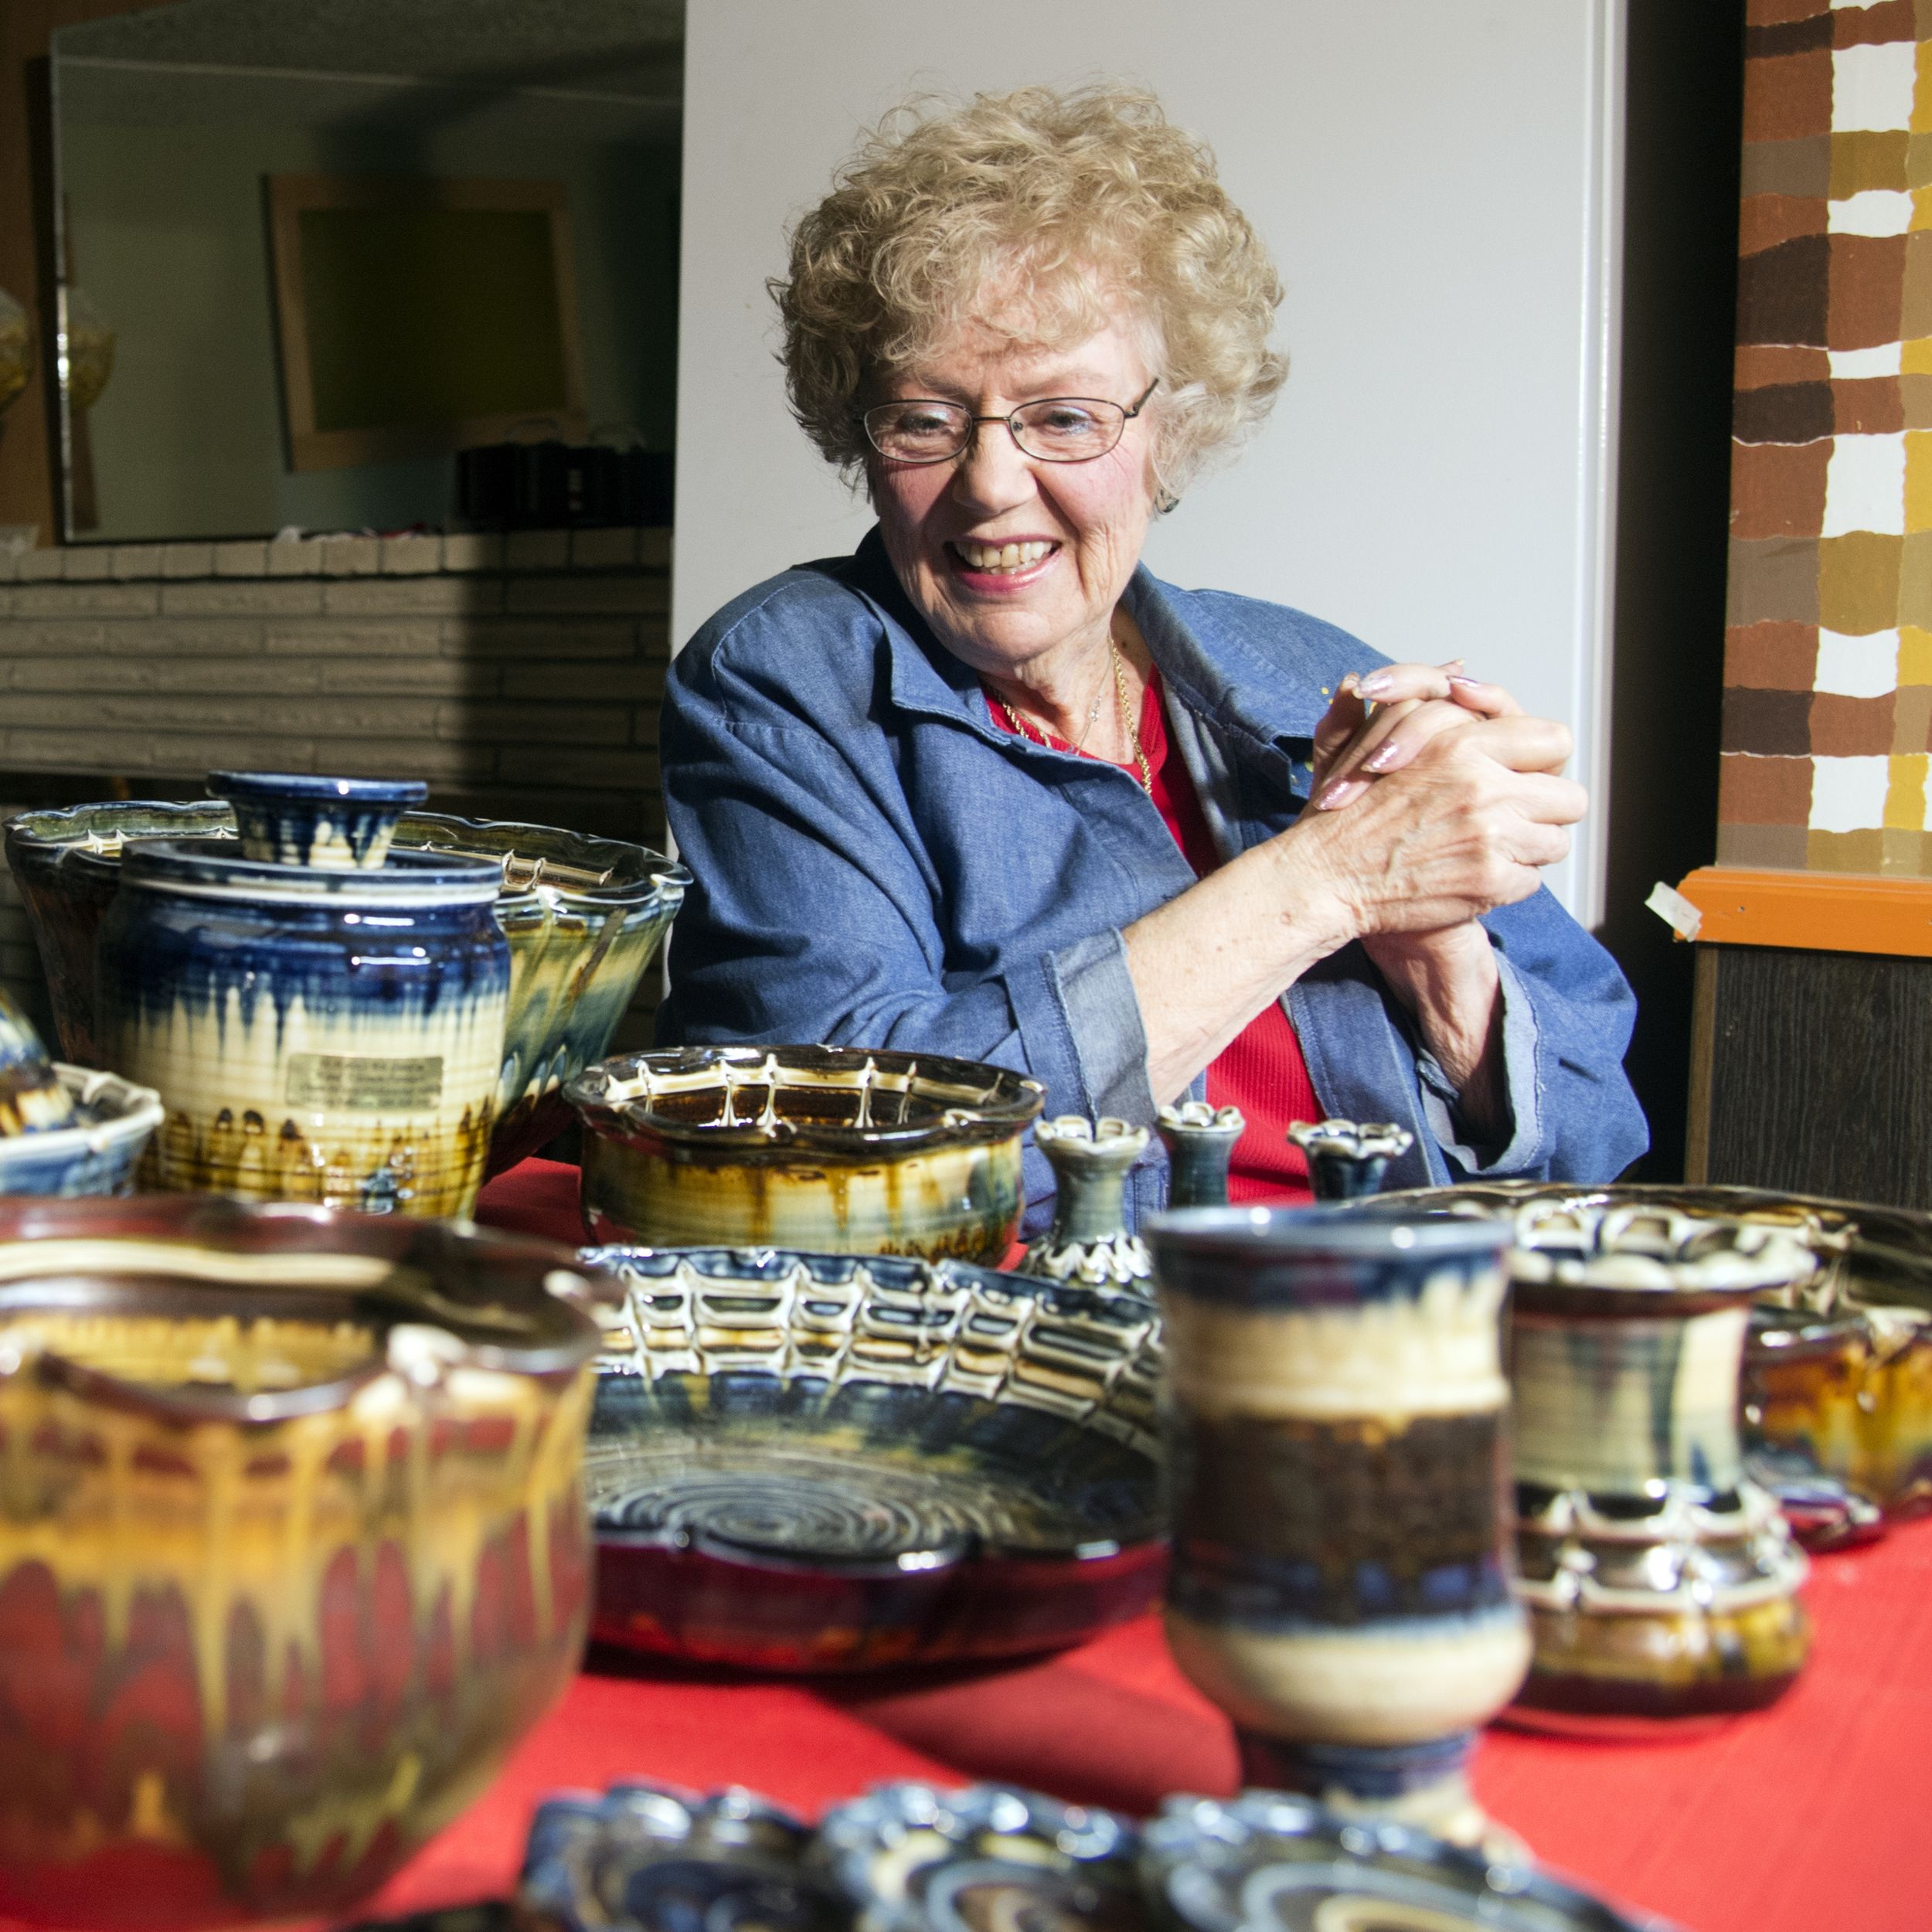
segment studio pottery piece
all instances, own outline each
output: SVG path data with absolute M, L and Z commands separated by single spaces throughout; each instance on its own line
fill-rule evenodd
M 1661 1919 L 1628 1915 L 1519 1859 L 1498 1859 L 1393 1823 L 1364 1824 L 1290 1794 L 1250 1790 L 1229 1801 L 1172 1796 L 1145 1830 L 1140 1869 L 1148 1893 L 1160 1902 L 1159 1922 L 1192 1932 L 1672 1932 Z
M 571 1124 L 562 1084 L 604 1056 L 680 903 L 689 876 L 681 866 L 645 847 L 548 827 L 406 811 L 395 825 L 396 848 L 487 861 L 499 869 L 495 915 L 510 947 L 511 971 L 505 1040 L 488 1171 L 497 1172 L 539 1148 Z M 119 886 L 121 854 L 126 842 L 145 838 L 236 838 L 236 814 L 226 802 L 112 801 L 18 815 L 6 825 L 6 855 L 26 903 L 46 977 L 63 1056 L 87 1066 L 107 1064 L 95 1019 L 95 954 L 99 928 Z
M 129 1189 L 137 1163 L 164 1114 L 158 1094 L 108 1074 L 57 1063 L 53 1070 L 71 1109 L 68 1126 L 0 1138 L 0 1195 L 67 1197 L 117 1194 Z
M 1640 1206 L 1549 1206 L 1519 1210 L 1512 1257 L 1517 1527 L 1522 1594 L 1532 1611 L 1536 1656 L 1520 1700 L 1526 1712 L 1637 1720 L 1739 1710 L 1770 1702 L 1794 1680 L 1809 1647 L 1809 1622 L 1795 1595 L 1807 1566 L 1772 1497 L 1744 1472 L 1736 1422 L 1740 1359 L 1751 1301 L 1810 1274 L 1814 1257 L 1784 1231 Z
M 798 1046 L 686 1048 L 617 1057 L 589 1069 L 565 1088 L 583 1124 L 582 1202 L 592 1237 L 656 1246 L 785 1246 L 822 1252 L 903 1254 L 999 1262 L 1014 1239 L 1024 1203 L 1021 1141 L 1044 1100 L 1040 1083 L 1004 1069 L 935 1056 L 859 1049 Z
M 1168 1152 L 1170 1175 L 1168 1205 L 1171 1209 L 1227 1206 L 1229 1171 L 1233 1154 L 1246 1128 L 1245 1117 L 1233 1106 L 1215 1107 L 1205 1102 L 1192 1100 L 1160 1107 L 1156 1126 Z
M 591 1563 L 580 1472 L 597 1325 L 583 1309 L 596 1289 L 546 1243 L 294 1206 L 153 1197 L 0 1204 L 0 1900 L 7 1919 L 139 1932 L 340 1912 L 376 1886 L 483 1791 L 511 1747 L 548 1708 L 575 1672 L 588 1606 Z
M 495 914 L 509 945 L 510 978 L 504 1055 L 487 1171 L 494 1175 L 538 1151 L 570 1125 L 574 1117 L 563 1088 L 605 1054 L 680 906 L 691 876 L 681 865 L 640 845 L 532 825 L 414 813 L 401 820 L 396 838 L 403 850 L 488 861 L 500 871 Z
M 224 801 L 174 802 L 115 801 L 17 814 L 5 823 L 7 860 L 28 916 L 47 985 L 60 1054 L 68 1062 L 104 1070 L 108 1064 L 106 1045 L 100 1038 L 96 1008 L 96 947 L 100 926 L 118 889 L 121 856 L 124 842 L 147 838 L 196 838 L 235 835 L 233 811 Z
M 483 1178 L 498 1098 L 509 976 L 509 951 L 493 913 L 499 871 L 481 860 L 401 852 L 376 868 L 315 867 L 244 859 L 230 841 L 140 841 L 128 849 L 97 947 L 97 998 L 111 1062 L 128 1077 L 158 1090 L 167 1112 L 151 1154 L 154 1183 L 166 1191 L 214 1192 L 429 1217 L 468 1215 Z
M 634 1781 L 617 1784 L 600 1796 L 563 1794 L 541 1803 L 532 1819 L 517 1895 L 524 1925 L 563 1928 L 561 1932 L 708 1932 L 757 1928 L 758 1932 L 845 1932 L 849 1914 L 802 1862 L 813 1834 L 801 1820 L 747 1791 L 736 1787 L 706 1796 L 672 1787 Z
M 428 787 L 421 781 L 318 777 L 304 774 L 216 771 L 208 775 L 210 796 L 226 800 L 233 811 L 243 855 L 260 862 L 334 869 L 373 869 L 384 864 L 403 811 L 427 799 Z
M 1166 1610 L 1168 1642 L 1182 1671 L 1235 1722 L 1246 1782 L 1302 1791 L 1355 1815 L 1393 1818 L 1471 1842 L 1488 1830 L 1464 1777 L 1475 1732 L 1515 1693 L 1529 1659 L 1528 1620 L 1512 1596 L 1506 1485 L 1508 1393 L 1499 1349 L 1507 1228 L 1367 1208 L 1347 1215 L 1318 1209 L 1185 1209 L 1149 1222 L 1168 1366 L 1164 1414 L 1174 1549 Z
M 1148 1146 L 1148 1131 L 1110 1117 L 1094 1122 L 1072 1114 L 1038 1123 L 1034 1138 L 1053 1171 L 1057 1186 L 1050 1230 L 1028 1248 L 1019 1266 L 1022 1273 L 1099 1289 L 1131 1288 L 1145 1293 L 1152 1267 L 1145 1243 L 1125 1226 L 1125 1184 L 1128 1174 Z
M 1414 1142 L 1411 1132 L 1393 1124 L 1361 1124 L 1337 1118 L 1315 1123 L 1294 1122 L 1287 1131 L 1289 1138 L 1307 1157 L 1311 1192 L 1318 1200 L 1339 1202 L 1362 1199 L 1379 1193 L 1389 1163 L 1406 1152 Z
M 35 1028 L 9 994 L 0 988 L 0 1139 L 70 1127 L 75 1120 L 73 1098 L 57 1077 Z
M 1932 1216 L 1920 1211 L 1743 1188 L 1511 1182 L 1417 1191 L 1390 1199 L 1511 1215 L 1556 1208 L 1642 1207 L 1780 1229 L 1817 1257 L 1816 1270 L 1755 1298 L 1745 1340 L 1740 1420 L 1747 1472 L 1777 1495 L 1801 1539 L 1823 1548 L 1871 1534 L 1874 1508 L 1888 1521 L 1932 1509 Z
M 1163 1556 L 1152 1397 L 1158 1361 L 1154 1308 L 1140 1298 L 1048 1284 L 961 1264 L 771 1251 L 597 1250 L 583 1258 L 623 1281 L 624 1311 L 608 1322 L 586 1472 L 599 1550 L 595 1635 L 614 1644 L 705 1662 L 786 1671 L 851 1671 L 909 1662 L 1022 1655 L 1073 1642 L 1145 1609 L 1158 1594 Z
M 854 1932 L 1150 1932 L 1154 1923 L 1134 1869 L 1138 1836 L 1128 1818 L 1097 1808 L 1071 1806 L 1012 1786 L 981 1785 L 950 1791 L 911 1781 L 884 1784 L 825 1814 L 810 1857 L 855 1915 Z

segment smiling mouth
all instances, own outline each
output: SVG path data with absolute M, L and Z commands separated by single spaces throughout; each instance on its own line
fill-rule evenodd
M 947 546 L 962 564 L 972 571 L 997 574 L 1017 574 L 1036 565 L 1060 548 L 1057 543 L 1037 539 L 1002 545 L 977 543 L 964 539 L 951 541 Z

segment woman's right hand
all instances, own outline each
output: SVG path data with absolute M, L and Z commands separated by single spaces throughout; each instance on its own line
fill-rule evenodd
M 1324 894 L 1347 938 L 1434 930 L 1461 923 L 1534 893 L 1541 869 L 1568 855 L 1570 826 L 1583 818 L 1588 799 L 1581 785 L 1555 774 L 1570 754 L 1570 734 L 1560 724 L 1519 713 L 1478 719 L 1430 737 L 1402 768 L 1381 777 L 1340 809 L 1310 812 L 1272 842 L 1296 873 L 1296 891 Z

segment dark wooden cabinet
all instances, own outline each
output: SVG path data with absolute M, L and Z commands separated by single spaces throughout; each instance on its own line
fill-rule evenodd
M 1932 958 L 1719 944 L 1699 948 L 1687 1172 L 1690 1180 L 1746 1185 L 1932 1209 Z

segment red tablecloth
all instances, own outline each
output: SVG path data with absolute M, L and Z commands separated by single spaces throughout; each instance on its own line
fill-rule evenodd
M 1621 1901 L 1667 1915 L 1695 1932 L 1925 1932 L 1932 1924 L 1932 1857 L 1926 1828 L 1932 1762 L 1932 1523 L 1904 1528 L 1869 1549 L 1821 1559 L 1808 1590 L 1818 1634 L 1811 1665 L 1775 1709 L 1654 1743 L 1587 1743 L 1493 1729 L 1481 1743 L 1475 1777 L 1483 1801 L 1547 1862 Z M 746 1681 L 594 1655 L 556 1712 L 522 1745 L 488 1796 L 393 1881 L 376 1906 L 395 1912 L 502 1893 L 512 1879 L 531 1807 L 546 1791 L 637 1775 L 703 1787 L 737 1781 L 810 1813 L 880 1778 L 1001 1779 L 1143 1814 L 1175 1790 L 1223 1794 L 1234 1788 L 1236 1764 L 1227 1722 L 1179 1677 L 1150 1617 L 1065 1655 L 1014 1668 L 898 1682 Z M 532 1162 L 492 1185 L 481 1219 L 574 1239 L 574 1169 Z

